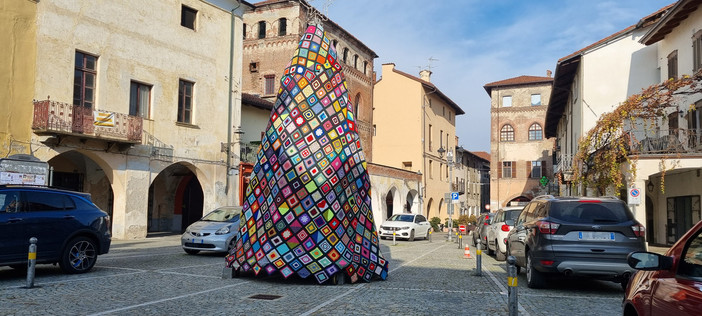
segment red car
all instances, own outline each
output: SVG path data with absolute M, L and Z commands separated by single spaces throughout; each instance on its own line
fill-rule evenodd
M 623 315 L 702 315 L 702 220 L 692 228 L 663 255 L 647 252 L 632 252 L 628 257 L 628 265 L 638 270 L 631 278 L 626 290 L 623 305 Z

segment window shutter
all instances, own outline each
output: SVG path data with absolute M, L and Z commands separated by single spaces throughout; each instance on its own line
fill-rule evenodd
M 497 167 L 497 179 L 502 178 L 502 171 L 503 165 L 502 167 L 502 162 L 498 162 Z
M 512 161 L 511 164 L 511 178 L 517 178 L 517 163 L 516 161 Z
M 526 161 L 526 172 L 527 178 L 531 178 L 532 176 L 531 161 Z

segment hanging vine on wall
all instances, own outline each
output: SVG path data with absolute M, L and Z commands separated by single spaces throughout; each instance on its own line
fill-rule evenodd
M 688 111 L 696 110 L 694 103 L 687 106 L 680 105 L 678 99 L 682 96 L 686 96 L 702 93 L 702 69 L 693 76 L 687 76 L 677 79 L 671 79 L 659 84 L 648 87 L 639 94 L 631 96 L 613 111 L 602 115 L 595 125 L 579 142 L 578 150 L 573 159 L 574 183 L 583 185 L 587 188 L 596 188 L 600 195 L 604 195 L 607 188 L 615 188 L 618 193 L 624 184 L 623 175 L 620 168 L 623 163 L 627 163 L 631 167 L 632 177 L 636 178 L 636 163 L 638 156 L 632 149 L 632 144 L 640 142 L 632 131 L 642 128 L 646 133 L 653 129 L 657 130 L 659 124 L 673 108 L 678 112 L 678 106 Z M 664 190 L 663 183 L 661 180 L 661 190 Z M 665 170 L 662 171 L 662 179 L 665 175 Z

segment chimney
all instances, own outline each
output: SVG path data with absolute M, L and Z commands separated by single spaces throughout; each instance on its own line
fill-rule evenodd
M 430 70 L 421 70 L 419 74 L 421 79 L 425 81 L 430 82 L 430 77 L 432 73 Z
M 552 75 L 552 71 L 551 70 L 547 70 L 546 73 L 548 78 L 549 76 L 549 79 Z

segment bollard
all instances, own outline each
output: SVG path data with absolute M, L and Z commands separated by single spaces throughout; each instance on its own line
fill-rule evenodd
M 393 246 L 397 245 L 396 244 L 396 232 L 393 232 Z
M 482 270 L 481 266 L 482 262 L 482 256 L 481 243 L 478 243 L 476 247 L 476 270 L 473 275 L 477 276 L 481 276 L 482 274 Z
M 430 229 L 429 232 L 429 241 L 431 244 L 432 240 L 432 229 Z
M 459 235 L 456 231 L 455 235 L 456 239 L 455 241 L 457 244 L 459 240 L 457 239 L 459 238 L 458 235 Z
M 29 240 L 30 243 L 28 255 L 28 264 L 26 284 L 26 288 L 31 288 L 34 286 L 35 270 L 36 261 L 37 241 L 38 241 L 36 237 L 31 237 Z
M 462 235 L 459 234 L 458 237 L 458 249 L 459 249 L 463 248 L 462 243 Z
M 508 276 L 508 310 L 510 316 L 518 316 L 518 297 L 517 299 L 518 286 L 517 288 L 518 282 L 516 265 L 516 258 L 513 256 L 508 256 L 507 260 Z

